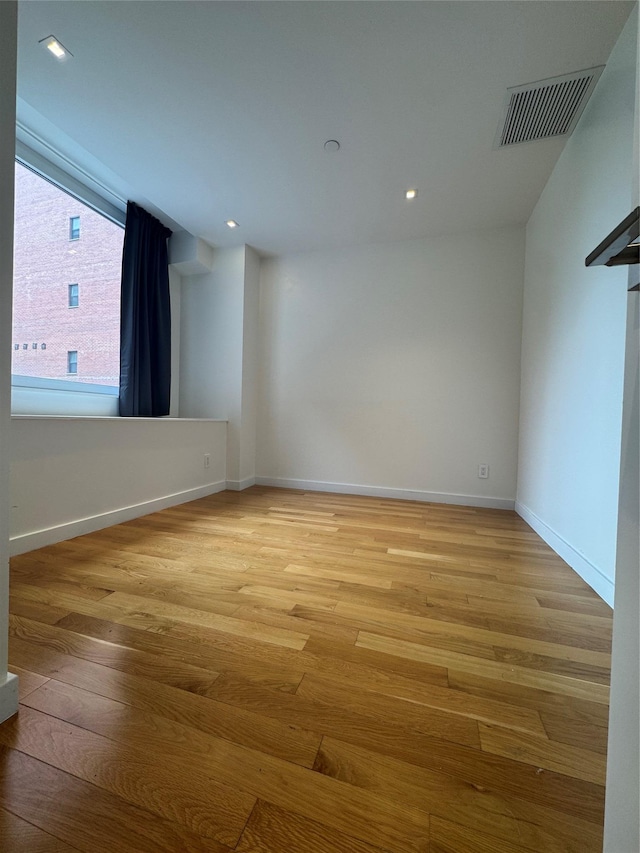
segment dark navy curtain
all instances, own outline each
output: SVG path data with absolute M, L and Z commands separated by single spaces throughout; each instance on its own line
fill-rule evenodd
M 156 417 L 169 414 L 171 370 L 171 328 L 167 241 L 172 232 L 141 207 L 129 201 L 127 208 L 122 267 L 121 312 L 121 352 L 119 414 L 126 417 Z

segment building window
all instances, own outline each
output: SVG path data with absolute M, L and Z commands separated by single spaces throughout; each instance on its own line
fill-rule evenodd
M 77 374 L 78 370 L 78 355 L 77 351 L 67 351 L 67 374 Z
M 23 350 L 27 350 L 28 349 L 28 345 L 27 343 L 23 343 L 22 348 Z
M 17 383 L 29 378 L 30 387 L 36 387 L 35 380 L 43 381 L 46 389 L 54 381 L 77 383 L 76 373 L 63 356 L 83 345 L 82 383 L 113 389 L 118 388 L 120 369 L 120 286 L 124 229 L 108 207 L 104 214 L 33 170 L 17 162 L 14 235 L 13 341 L 38 341 L 39 358 L 30 358 L 13 351 L 12 373 Z M 82 226 L 82 246 L 70 245 L 66 236 L 77 237 Z M 68 310 L 79 306 L 79 281 L 83 286 L 83 311 Z M 69 235 L 60 230 L 60 222 L 69 222 Z M 40 341 L 47 341 L 47 348 L 42 347 Z
M 38 349 L 38 345 L 35 341 L 33 344 L 32 342 L 32 348 L 33 350 L 37 350 Z
M 15 343 L 13 348 L 15 349 L 13 350 L 19 350 L 20 346 L 19 344 Z
M 42 343 L 41 346 L 41 350 L 46 350 L 47 346 L 46 343 Z

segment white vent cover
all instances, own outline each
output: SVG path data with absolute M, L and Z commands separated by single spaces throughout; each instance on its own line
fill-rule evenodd
M 494 147 L 499 148 L 546 138 L 569 135 L 573 130 L 605 66 L 597 67 L 508 89 L 503 112 L 503 118 L 500 124 Z

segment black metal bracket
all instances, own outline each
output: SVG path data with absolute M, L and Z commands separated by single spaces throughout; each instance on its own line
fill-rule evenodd
M 597 247 L 594 251 L 589 254 L 585 261 L 586 266 L 606 265 L 610 267 L 625 265 L 640 265 L 640 208 L 639 206 L 621 222 Z M 640 266 L 638 272 L 639 281 L 628 290 L 640 290 Z

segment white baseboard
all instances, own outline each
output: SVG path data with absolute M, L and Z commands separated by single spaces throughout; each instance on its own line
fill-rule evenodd
M 15 556 L 42 547 L 92 532 L 173 506 L 195 500 L 222 491 L 227 487 L 225 481 L 219 481 L 207 485 L 183 491 L 148 501 L 65 523 L 57 526 L 16 536 L 10 539 L 10 555 Z
M 249 477 L 242 480 L 226 480 L 226 487 L 228 490 L 241 491 L 252 486 L 256 484 L 256 477 Z
M 417 501 L 467 506 L 513 510 L 515 505 L 514 500 L 491 497 L 440 493 L 340 483 L 294 479 L 263 477 L 256 477 L 255 484 L 284 488 L 314 491 L 319 491 Z
M 515 510 L 554 551 L 608 604 L 613 608 L 614 594 L 614 582 L 577 550 L 559 534 L 522 503 L 516 501 Z
M 11 673 L 7 673 L 5 678 L 0 684 L 0 724 L 18 711 L 18 677 Z

